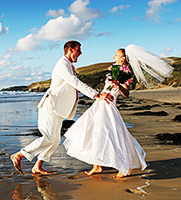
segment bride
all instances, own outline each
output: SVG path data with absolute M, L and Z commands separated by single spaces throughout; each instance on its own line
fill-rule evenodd
M 94 166 L 89 172 L 85 172 L 87 176 L 96 173 L 102 173 L 102 166 L 111 167 L 116 169 L 119 171 L 115 178 L 121 178 L 127 175 L 130 175 L 131 171 L 136 168 L 143 170 L 147 167 L 145 160 L 146 153 L 133 136 L 129 132 L 116 106 L 116 99 L 120 93 L 126 97 L 130 94 L 126 83 L 120 84 L 119 81 L 114 80 L 110 80 L 110 77 L 107 77 L 104 88 L 102 92 L 110 92 L 115 101 L 107 103 L 98 99 L 93 104 L 68 130 L 65 135 L 66 139 L 64 143 L 68 155 Z M 122 66 L 127 66 L 128 60 L 138 81 L 148 86 L 149 84 L 141 69 L 144 70 L 158 80 L 163 81 L 163 77 L 167 77 L 171 75 L 173 68 L 158 58 L 150 54 L 140 47 L 133 45 L 129 45 L 124 49 L 118 49 L 114 55 L 115 64 Z M 154 69 L 155 65 L 159 65 L 159 69 Z M 107 90 L 111 84 L 111 91 Z M 153 64 L 148 61 L 152 58 Z M 149 68 L 145 64 L 149 63 Z

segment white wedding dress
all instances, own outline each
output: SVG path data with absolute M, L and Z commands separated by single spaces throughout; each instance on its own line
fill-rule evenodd
M 145 155 L 146 155 L 144 151 L 135 138 L 131 135 L 126 126 L 116 106 L 116 99 L 120 93 L 118 89 L 114 88 L 111 91 L 111 93 L 114 97 L 114 101 L 109 104 L 102 100 L 96 100 L 90 108 L 86 110 L 84 114 L 69 128 L 65 135 L 66 139 L 64 143 L 63 143 L 66 149 L 69 156 L 76 158 L 89 164 L 93 164 L 97 165 L 110 167 L 114 168 L 118 170 L 125 176 L 129 174 L 132 169 L 138 168 L 142 170 L 146 169 Z M 103 91 L 105 91 L 108 86 L 108 82 L 106 79 L 106 84 Z

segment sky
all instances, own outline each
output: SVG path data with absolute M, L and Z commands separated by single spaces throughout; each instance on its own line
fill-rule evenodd
M 47 80 L 51 78 L 52 70 L 59 58 L 63 56 L 63 46 L 67 40 L 77 40 L 82 44 L 81 48 L 83 53 L 79 58 L 75 66 L 77 68 L 104 62 L 113 62 L 113 57 L 117 49 L 124 48 L 130 44 L 135 44 L 143 47 L 150 52 L 156 55 L 163 57 L 173 56 L 177 57 L 181 57 L 181 0 L 86 0 L 0 0 L 0 89 L 7 87 L 14 86 L 28 85 L 34 82 Z

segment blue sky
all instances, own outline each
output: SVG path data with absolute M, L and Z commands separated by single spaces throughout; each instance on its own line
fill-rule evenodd
M 74 39 L 80 41 L 82 45 L 82 54 L 75 66 L 76 68 L 90 65 L 91 64 L 105 62 L 112 62 L 115 51 L 119 48 L 125 47 L 129 44 L 136 44 L 143 47 L 154 54 L 164 57 L 167 56 L 181 56 L 181 1 L 179 0 L 90 0 L 11 0 L 0 0 L 0 89 L 11 86 L 20 85 L 28 85 L 33 82 L 46 80 L 51 78 L 51 73 L 56 62 L 63 54 L 63 46 L 66 41 Z

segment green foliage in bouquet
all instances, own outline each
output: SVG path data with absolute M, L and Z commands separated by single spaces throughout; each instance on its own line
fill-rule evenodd
M 132 78 L 132 75 L 130 69 L 128 67 L 119 65 L 115 65 L 111 66 L 107 69 L 111 70 L 110 76 L 112 77 L 107 80 L 113 81 L 114 80 L 119 81 L 119 83 L 129 85 L 132 81 L 131 76 Z M 107 89 L 109 91 L 111 91 L 112 87 L 112 85 L 109 85 Z
M 118 81 L 122 84 L 124 84 L 127 80 L 131 78 L 132 76 L 131 72 L 128 67 L 124 66 L 117 65 L 113 65 L 111 71 L 111 75 L 113 80 L 117 80 Z

